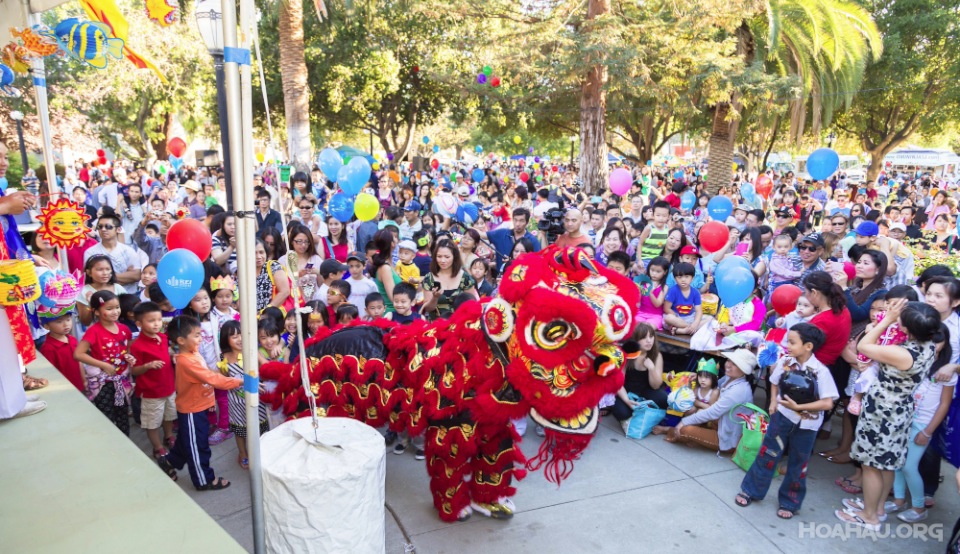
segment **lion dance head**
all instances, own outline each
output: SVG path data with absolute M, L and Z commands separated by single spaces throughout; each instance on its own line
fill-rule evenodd
M 622 366 L 638 349 L 633 343 L 620 344 L 632 331 L 639 294 L 638 288 L 627 278 L 597 265 L 582 249 L 552 247 L 540 253 L 524 255 L 507 269 L 502 278 L 498 296 L 483 307 L 482 326 L 489 339 L 498 344 L 506 360 L 506 378 L 531 407 L 529 415 L 548 432 L 539 455 L 530 462 L 531 470 L 546 462 L 545 472 L 548 479 L 559 483 L 572 469 L 572 462 L 587 445 L 598 425 L 598 403 L 604 395 L 618 390 L 623 384 Z

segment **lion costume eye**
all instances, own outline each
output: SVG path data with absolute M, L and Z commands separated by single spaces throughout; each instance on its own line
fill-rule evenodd
M 621 298 L 614 296 L 608 296 L 604 303 L 600 319 L 607 339 L 613 342 L 620 341 L 627 335 L 631 328 L 631 312 L 629 306 Z
M 536 321 L 531 322 L 530 333 L 528 340 L 532 343 L 545 350 L 551 351 L 564 347 L 571 340 L 575 340 L 581 336 L 580 330 L 574 325 L 562 319 L 557 319 L 543 323 Z

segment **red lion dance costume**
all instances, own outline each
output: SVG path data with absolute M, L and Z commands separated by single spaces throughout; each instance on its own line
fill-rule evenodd
M 504 274 L 497 297 L 485 302 L 467 302 L 447 320 L 403 326 L 379 323 L 357 325 L 332 333 L 323 331 L 306 343 L 305 352 L 310 364 L 310 379 L 320 415 L 355 418 L 377 428 L 388 423 L 391 430 L 425 435 L 425 448 L 431 492 L 441 519 L 449 522 L 468 518 L 472 508 L 487 516 L 504 519 L 513 516 L 511 477 L 523 478 L 526 468 L 535 470 L 543 466 L 548 480 L 559 484 L 573 469 L 572 463 L 588 445 L 598 425 L 598 402 L 603 395 L 617 391 L 623 382 L 624 351 L 636 352 L 636 345 L 617 347 L 633 328 L 633 307 L 638 305 L 638 288 L 626 278 L 596 265 L 582 250 L 550 248 L 540 253 L 521 256 Z M 310 415 L 297 364 L 270 363 L 263 366 L 261 378 L 280 382 L 276 390 L 263 398 L 292 417 Z M 509 422 L 528 413 L 546 429 L 546 438 L 534 460 L 526 461 L 516 444 L 520 441 Z

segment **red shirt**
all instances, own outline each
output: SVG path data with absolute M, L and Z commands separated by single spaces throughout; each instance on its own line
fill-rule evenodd
M 87 330 L 82 339 L 90 344 L 89 354 L 95 359 L 111 364 L 119 368 L 116 374 L 121 375 L 129 370 L 128 365 L 123 355 L 129 352 L 129 344 L 133 335 L 124 324 L 116 323 L 118 329 L 117 333 L 111 333 L 98 321 Z
M 681 206 L 681 198 L 672 192 L 664 197 L 664 201 L 666 201 L 672 208 L 679 209 Z
M 872 189 L 868 188 L 867 190 L 866 188 L 866 196 L 868 200 L 873 201 L 877 199 L 878 197 L 878 193 L 876 189 Z
M 156 338 L 151 338 L 142 333 L 131 343 L 130 352 L 136 359 L 135 363 L 139 366 L 157 360 L 164 362 L 163 367 L 156 369 L 150 369 L 135 378 L 135 394 L 140 397 L 147 398 L 167 398 L 175 392 L 175 373 L 171 362 L 167 336 L 161 332 Z
M 84 388 L 85 377 L 79 363 L 74 358 L 74 352 L 78 344 L 77 339 L 70 335 L 66 336 L 67 342 L 62 342 L 53 338 L 49 334 L 39 351 L 69 382 L 82 392 Z
M 817 359 L 827 366 L 831 365 L 836 362 L 850 338 L 851 324 L 851 315 L 845 306 L 839 315 L 835 314 L 829 309 L 814 316 L 809 322 L 821 329 L 826 335 L 825 343 L 815 353 Z

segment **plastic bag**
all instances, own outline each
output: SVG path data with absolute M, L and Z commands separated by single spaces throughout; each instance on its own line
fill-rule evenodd
M 632 393 L 627 393 L 630 399 L 640 403 L 640 405 L 635 408 L 626 431 L 626 437 L 634 439 L 642 439 L 650 434 L 655 426 L 663 420 L 666 415 L 666 411 L 660 408 L 652 401 L 643 399 Z

